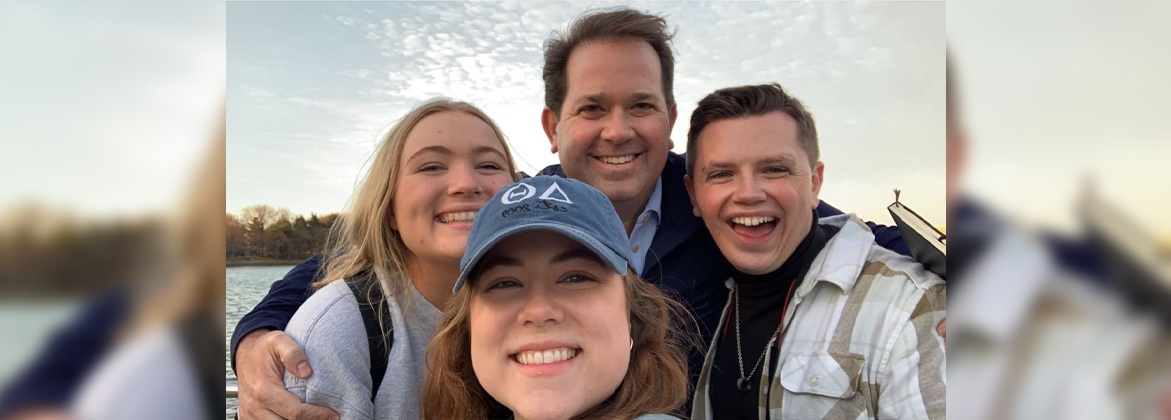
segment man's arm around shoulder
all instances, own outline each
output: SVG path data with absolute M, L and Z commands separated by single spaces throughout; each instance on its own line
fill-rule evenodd
M 311 292 L 312 285 L 318 278 L 318 271 L 323 268 L 323 256 L 317 255 L 310 258 L 293 268 L 280 280 L 273 283 L 268 294 L 247 314 L 238 322 L 232 336 L 231 345 L 231 359 L 233 370 L 236 370 L 236 352 L 242 338 L 252 332 L 259 330 L 283 330 L 296 311 L 306 300 Z
M 322 264 L 322 256 L 314 256 L 294 268 L 281 280 L 274 283 L 269 293 L 249 314 L 245 315 L 237 325 L 232 338 L 232 366 L 238 377 L 240 394 L 238 417 L 245 420 L 257 418 L 306 419 L 337 419 L 337 413 L 326 408 L 304 403 L 296 396 L 285 389 L 283 378 L 284 372 L 288 371 L 301 378 L 308 378 L 312 373 L 303 349 L 290 337 L 282 331 L 300 306 L 307 300 Z

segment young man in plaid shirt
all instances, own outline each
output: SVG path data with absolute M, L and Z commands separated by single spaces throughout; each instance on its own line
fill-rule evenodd
M 818 197 L 825 167 L 819 160 L 814 120 L 798 100 L 786 94 L 778 84 L 724 88 L 701 100 L 691 119 L 687 157 L 688 176 L 685 180 L 697 216 L 701 217 L 721 251 L 737 270 L 727 282 L 729 299 L 705 360 L 694 399 L 693 419 L 725 418 L 850 418 L 944 419 L 946 392 L 944 340 L 935 327 L 945 317 L 946 293 L 944 281 L 911 259 L 876 245 L 872 231 L 853 214 L 818 219 Z

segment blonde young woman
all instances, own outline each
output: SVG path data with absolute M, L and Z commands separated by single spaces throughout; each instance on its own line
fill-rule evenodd
M 395 124 L 377 147 L 371 167 L 353 196 L 351 208 L 332 237 L 331 258 L 315 293 L 296 312 L 285 331 L 304 349 L 314 374 L 305 380 L 286 373 L 285 386 L 305 402 L 332 408 L 345 419 L 394 418 L 419 418 L 418 405 L 424 373 L 424 352 L 440 316 L 439 308 L 447 302 L 459 273 L 458 267 L 476 211 L 501 187 L 514 180 L 515 166 L 501 131 L 483 112 L 469 104 L 437 98 L 418 106 Z M 381 291 L 391 319 L 382 323 L 390 327 L 393 340 L 387 356 L 385 373 L 378 388 L 374 393 L 368 338 L 356 297 L 346 279 L 369 278 L 365 291 Z
M 668 327 L 686 311 L 629 269 L 632 256 L 624 228 L 608 198 L 598 190 L 574 179 L 540 176 L 506 186 L 482 208 L 470 235 L 454 297 L 445 309 L 439 331 L 429 348 L 429 366 L 423 398 L 422 416 L 428 419 L 482 419 L 489 418 L 546 419 L 590 418 L 603 419 L 667 419 L 680 408 L 687 396 L 686 361 L 677 329 Z

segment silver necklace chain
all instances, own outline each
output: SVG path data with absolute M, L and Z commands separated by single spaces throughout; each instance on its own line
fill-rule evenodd
M 738 389 L 745 392 L 751 389 L 751 385 L 747 382 L 759 367 L 767 351 L 768 347 L 778 336 L 781 329 L 779 325 L 776 330 L 766 345 L 754 366 L 747 376 L 744 373 L 744 366 L 742 352 L 740 326 L 740 309 L 739 304 L 740 300 L 738 292 L 738 285 L 733 282 L 733 289 L 735 301 L 735 320 L 737 351 L 740 378 L 737 382 Z

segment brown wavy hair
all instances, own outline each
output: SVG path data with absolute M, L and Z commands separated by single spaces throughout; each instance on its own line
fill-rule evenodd
M 682 406 L 690 393 L 685 346 L 696 344 L 695 321 L 681 304 L 663 294 L 656 286 L 642 280 L 631 270 L 624 276 L 627 304 L 634 342 L 628 370 L 617 390 L 604 402 L 573 418 L 576 419 L 631 419 L 645 414 L 666 413 L 682 416 Z M 489 395 L 483 388 L 473 370 L 470 351 L 469 306 L 473 286 L 464 285 L 446 304 L 438 331 L 427 350 L 428 367 L 422 400 L 421 415 L 427 419 L 470 419 L 511 418 L 512 412 Z

